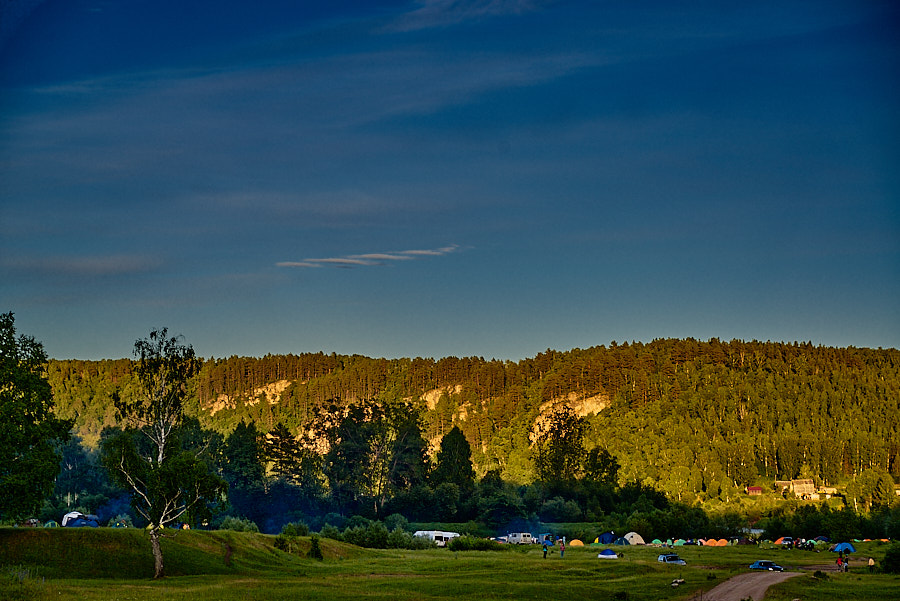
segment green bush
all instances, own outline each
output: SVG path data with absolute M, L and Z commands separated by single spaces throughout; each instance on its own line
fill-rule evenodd
M 343 531 L 342 536 L 344 542 L 367 548 L 387 548 L 387 541 L 389 532 L 382 522 L 371 522 L 366 526 L 362 526 L 348 527 Z
M 421 550 L 428 549 L 437 548 L 436 543 L 432 540 L 426 537 L 418 536 L 411 536 L 412 541 L 408 549 L 413 550 Z
M 322 527 L 320 531 L 320 535 L 324 538 L 328 538 L 334 540 L 343 540 L 342 534 L 338 528 L 334 526 L 329 523 L 325 523 Z
M 307 556 L 312 559 L 322 560 L 324 557 L 321 549 L 320 542 L 320 537 L 316 534 L 312 534 L 311 539 L 311 547 Z
M 387 547 L 395 549 L 410 549 L 414 542 L 413 539 L 422 537 L 415 537 L 411 534 L 400 528 L 391 529 L 387 539 Z
M 388 530 L 393 531 L 398 529 L 405 530 L 409 530 L 409 522 L 402 514 L 395 513 L 388 516 L 384 519 L 384 523 Z
M 347 519 L 344 524 L 344 529 L 353 528 L 363 528 L 369 526 L 373 521 L 363 516 L 357 515 L 353 515 Z
M 387 544 L 388 548 L 418 550 L 435 548 L 436 544 L 430 539 L 426 537 L 416 536 L 400 528 L 396 528 L 388 534 Z
M 900 544 L 894 544 L 888 548 L 883 559 L 881 569 L 882 573 L 888 573 L 895 574 L 900 573 Z
M 282 528 L 281 533 L 287 536 L 291 536 L 295 537 L 300 536 L 309 536 L 309 529 L 308 525 L 302 522 L 286 523 Z
M 446 546 L 453 551 L 501 551 L 509 549 L 510 545 L 504 545 L 492 540 L 465 535 L 451 539 Z
M 274 546 L 278 549 L 288 553 L 294 554 L 299 551 L 298 537 L 286 535 L 282 533 L 275 537 L 274 542 Z
M 240 532 L 249 532 L 258 533 L 259 529 L 255 523 L 248 519 L 230 516 L 226 516 L 222 521 L 219 527 L 220 530 L 228 530 Z

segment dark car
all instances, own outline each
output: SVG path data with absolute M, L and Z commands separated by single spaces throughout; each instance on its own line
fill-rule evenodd
M 774 563 L 775 562 L 764 560 L 759 560 L 750 565 L 750 569 L 758 570 L 775 571 L 783 572 L 783 567 Z
M 686 565 L 686 562 L 677 555 L 678 554 L 671 553 L 667 554 L 662 554 L 658 556 L 658 562 L 659 562 L 671 565 Z

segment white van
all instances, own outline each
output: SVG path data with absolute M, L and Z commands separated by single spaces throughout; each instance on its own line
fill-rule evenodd
M 460 536 L 460 534 L 456 532 L 436 531 L 437 530 L 421 531 L 415 531 L 414 536 L 427 538 L 435 542 L 438 547 L 445 547 L 447 543 L 452 539 Z
M 510 544 L 532 544 L 533 538 L 531 533 L 523 532 L 517 532 L 515 533 L 509 533 L 507 536 L 507 542 Z

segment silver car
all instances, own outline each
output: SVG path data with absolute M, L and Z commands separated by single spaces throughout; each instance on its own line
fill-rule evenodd
M 668 554 L 662 554 L 658 556 L 658 562 L 674 565 L 686 565 L 686 562 L 677 555 L 678 554 L 670 553 Z

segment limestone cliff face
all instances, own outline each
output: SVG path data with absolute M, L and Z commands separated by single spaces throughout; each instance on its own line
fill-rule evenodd
M 281 393 L 288 388 L 292 383 L 288 380 L 280 380 L 260 387 L 254 388 L 249 395 L 249 400 L 245 403 L 252 406 L 257 405 L 262 398 L 271 405 L 277 404 L 281 399 Z M 225 394 L 220 394 L 216 398 L 207 408 L 211 416 L 222 410 L 235 408 L 235 400 Z
M 586 417 L 597 414 L 610 406 L 611 402 L 607 393 L 590 396 L 582 396 L 574 392 L 570 392 L 566 396 L 553 399 L 544 403 L 540 407 L 539 414 L 532 426 L 529 437 L 533 445 L 537 439 L 554 410 L 562 406 L 567 407 L 580 417 Z
M 568 406 L 571 409 L 580 417 L 586 417 L 590 415 L 594 415 L 609 407 L 611 402 L 609 396 L 604 393 L 591 396 L 582 396 L 575 392 L 570 392 L 568 395 L 543 403 L 540 408 L 540 414 L 543 416 L 549 414 L 555 408 L 560 405 Z

